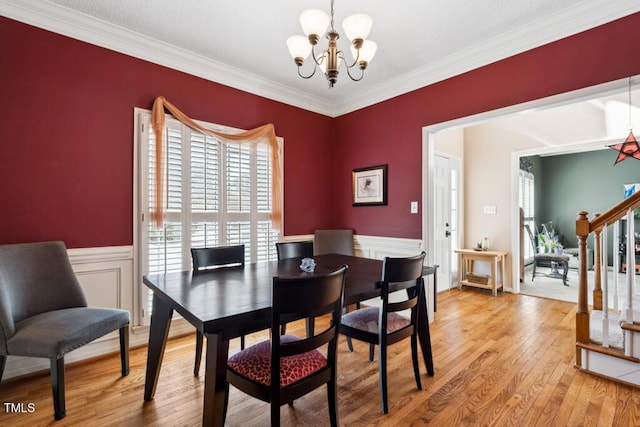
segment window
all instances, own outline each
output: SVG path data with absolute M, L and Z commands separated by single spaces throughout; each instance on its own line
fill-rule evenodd
M 536 231 L 534 212 L 534 176 L 532 173 L 521 170 L 519 172 L 518 190 L 519 196 L 519 207 L 523 209 L 524 213 L 524 225 L 528 225 L 535 237 Z M 526 233 L 524 234 L 525 244 L 523 245 L 524 251 L 524 259 L 527 264 L 533 261 L 534 252 L 531 244 L 526 242 L 530 239 Z
M 165 127 L 166 146 L 165 221 L 159 229 L 150 220 L 150 209 L 153 204 L 153 192 L 155 176 L 155 139 L 150 124 L 151 112 L 138 110 L 139 134 L 139 187 L 140 223 L 138 227 L 140 254 L 140 275 L 188 270 L 192 268 L 190 248 L 197 247 L 245 244 L 246 262 L 257 262 L 277 259 L 275 244 L 279 238 L 271 223 L 271 161 L 270 148 L 267 144 L 223 143 L 215 138 L 198 132 L 167 116 Z M 142 322 L 147 324 L 150 317 L 150 291 L 142 284 Z M 229 132 L 234 130 L 204 123 L 205 126 Z

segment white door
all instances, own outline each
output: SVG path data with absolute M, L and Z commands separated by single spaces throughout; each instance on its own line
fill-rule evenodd
M 458 239 L 458 222 L 459 218 L 458 211 L 458 171 L 457 160 L 436 153 L 434 157 L 435 169 L 434 182 L 435 186 L 434 203 L 435 210 L 434 215 L 434 264 L 438 265 L 437 290 L 439 292 L 451 288 L 454 281 L 452 269 L 453 252 L 456 248 Z

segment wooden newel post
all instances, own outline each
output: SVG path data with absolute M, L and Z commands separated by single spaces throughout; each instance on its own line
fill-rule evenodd
M 579 277 L 578 306 L 576 316 L 576 342 L 585 344 L 589 343 L 589 317 L 587 291 L 587 249 L 586 244 L 590 229 L 590 226 L 586 211 L 579 211 L 576 223 L 576 235 L 578 239 L 579 261 Z M 581 349 L 576 346 L 576 365 L 582 367 L 581 358 Z

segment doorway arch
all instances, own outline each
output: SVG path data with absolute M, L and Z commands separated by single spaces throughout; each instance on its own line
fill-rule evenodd
M 423 244 L 427 251 L 427 263 L 434 264 L 435 236 L 434 208 L 435 192 L 435 172 L 434 168 L 435 144 L 438 133 L 447 130 L 477 125 L 514 114 L 522 114 L 586 101 L 594 98 L 615 94 L 627 90 L 629 79 L 625 78 L 585 88 L 495 110 L 431 125 L 423 126 L 422 131 L 422 236 Z M 504 280 L 506 290 L 516 293 L 520 292 L 519 279 L 520 267 L 518 262 L 519 256 L 513 256 L 519 253 L 518 229 L 519 225 L 518 196 L 517 183 L 520 157 L 535 154 L 560 154 L 566 152 L 566 147 L 542 147 L 534 149 L 511 152 L 510 177 L 510 192 L 511 196 L 509 217 L 510 243 L 510 267 L 509 281 Z M 583 149 L 592 149 L 596 145 L 602 147 L 602 141 L 570 146 L 572 150 Z M 460 215 L 462 239 L 464 245 L 466 229 L 463 225 L 465 221 L 465 209 L 461 209 Z M 460 190 L 464 199 L 465 187 L 464 182 L 460 182 Z M 463 177 L 465 167 L 463 158 L 462 163 Z

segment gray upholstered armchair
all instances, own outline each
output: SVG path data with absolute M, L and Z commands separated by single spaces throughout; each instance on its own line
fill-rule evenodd
M 129 312 L 125 310 L 105 308 L 89 308 L 83 292 L 72 269 L 65 246 L 63 242 L 43 242 L 22 244 L 0 245 L 0 381 L 4 370 L 7 356 L 24 356 L 50 359 L 51 376 L 55 419 L 62 419 L 65 415 L 64 355 L 71 351 L 111 332 L 119 329 L 122 373 L 125 377 L 129 372 L 128 340 L 129 326 Z

